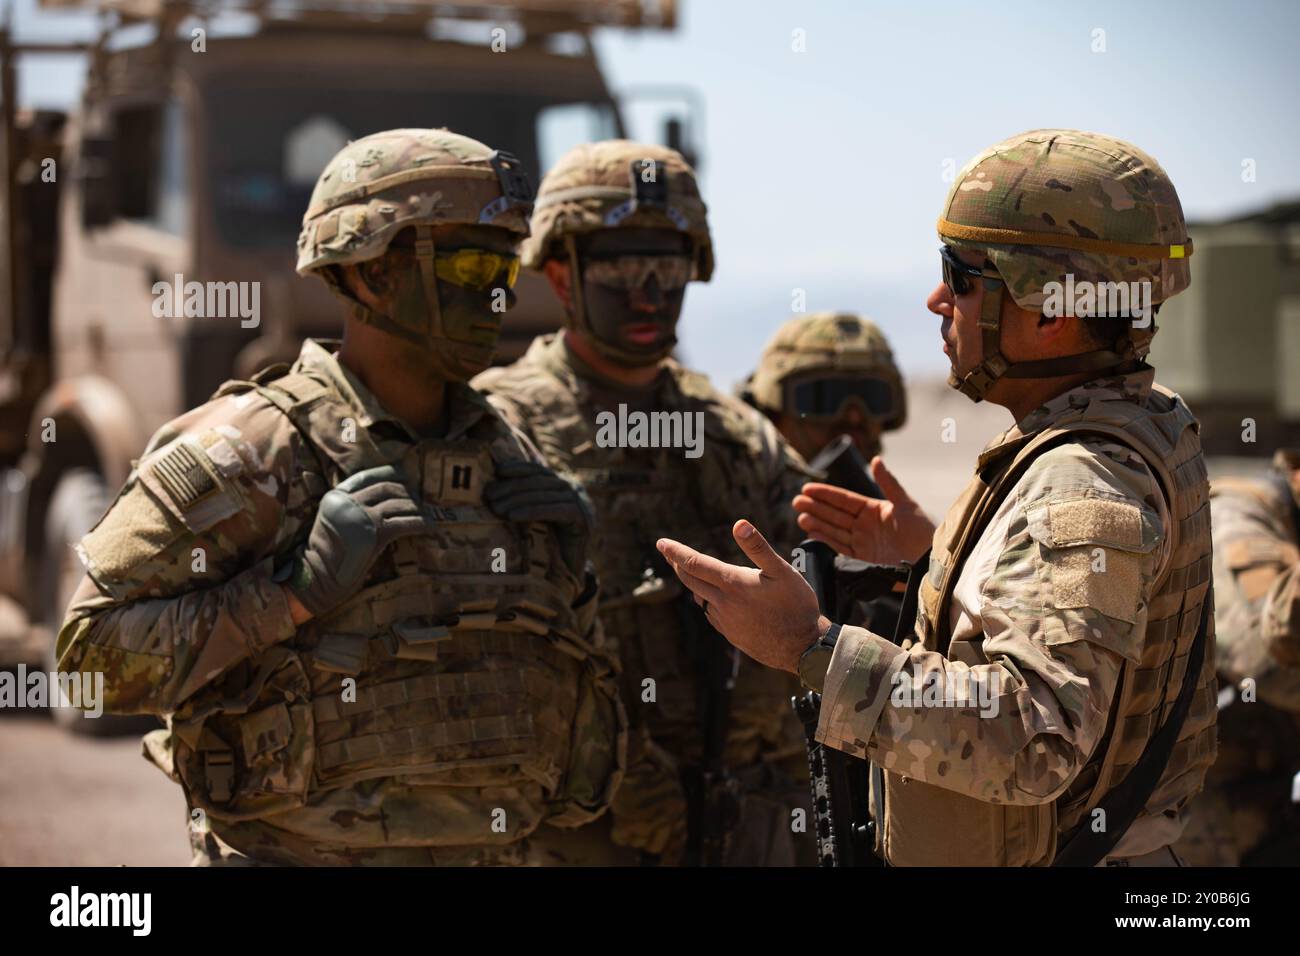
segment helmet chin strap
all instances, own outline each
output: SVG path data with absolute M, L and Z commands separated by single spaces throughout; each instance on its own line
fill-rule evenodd
M 418 225 L 416 231 L 415 252 L 421 275 L 425 298 L 428 306 L 427 319 L 427 328 L 422 330 L 430 341 L 444 337 L 441 313 L 437 292 L 434 255 L 435 251 L 432 228 L 428 225 Z
M 581 267 L 574 236 L 570 234 L 563 238 L 570 270 L 570 291 L 572 310 L 571 315 L 573 328 L 582 332 L 595 350 L 604 357 L 617 364 L 632 367 L 643 367 L 656 364 L 670 355 L 678 340 L 674 334 L 661 348 L 652 353 L 636 352 L 622 348 L 599 337 L 590 322 L 584 293 Z
M 427 346 L 442 352 L 446 362 L 456 367 L 451 371 L 458 371 L 467 379 L 490 365 L 495 349 L 452 340 L 445 331 L 438 295 L 435 267 L 435 250 L 432 225 L 423 224 L 416 227 L 415 253 L 421 274 L 424 294 L 427 305 L 427 325 L 422 337 Z
M 426 310 L 421 322 L 407 323 L 377 311 L 360 300 L 338 280 L 337 274 L 330 268 L 320 271 L 331 291 L 349 305 L 352 317 L 428 351 L 437 353 L 437 362 L 444 373 L 469 378 L 490 364 L 494 349 L 453 340 L 446 335 L 439 302 L 434 261 L 435 251 L 432 225 L 416 225 L 415 255 L 420 271 Z
M 976 403 L 981 402 L 999 378 L 1051 378 L 1083 372 L 1097 372 L 1120 369 L 1133 363 L 1133 358 L 1109 349 L 1096 350 L 1039 360 L 1011 363 L 1000 351 L 1000 316 L 1005 284 L 1001 278 L 981 277 L 984 287 L 984 293 L 978 325 L 981 331 L 984 358 L 978 366 L 960 379 L 951 371 L 947 382 Z

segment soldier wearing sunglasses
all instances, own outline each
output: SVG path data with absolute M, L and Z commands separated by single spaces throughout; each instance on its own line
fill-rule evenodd
M 524 265 L 544 273 L 567 314 L 565 330 L 538 340 L 515 365 L 486 372 L 474 380 L 544 451 L 552 463 L 579 478 L 593 502 L 598 520 L 594 549 L 602 584 L 600 617 L 621 658 L 624 695 L 634 727 L 629 750 L 629 773 L 611 808 L 609 838 L 625 862 L 673 864 L 787 864 L 797 862 L 797 844 L 811 854 L 812 837 L 791 831 L 808 799 L 802 736 L 787 701 L 798 685 L 734 652 L 710 627 L 653 546 L 661 535 L 682 536 L 703 548 L 736 551 L 729 532 L 732 511 L 741 500 L 763 515 L 786 554 L 800 541 L 790 501 L 809 476 L 768 420 L 671 359 L 688 281 L 709 281 L 715 262 L 705 209 L 692 168 L 673 150 L 620 140 L 580 146 L 561 159 L 540 185 L 530 238 L 522 248 Z M 599 438 L 598 415 L 621 407 L 632 413 L 687 416 L 703 425 L 702 455 L 689 458 L 681 447 L 611 447 Z
M 1180 862 L 1172 849 L 1215 756 L 1216 703 L 1209 491 L 1197 420 L 1179 396 L 1157 384 L 1147 357 L 1155 327 L 1146 311 L 1049 306 L 1061 282 L 1085 293 L 1104 283 L 1145 284 L 1151 303 L 1160 303 L 1189 287 L 1191 246 L 1177 193 L 1161 165 L 1133 145 L 1094 132 L 1034 130 L 993 145 L 966 165 L 950 190 L 938 223 L 943 280 L 927 298 L 952 367 L 950 384 L 973 400 L 1000 404 L 1016 421 L 980 454 L 971 483 L 937 529 L 887 473 L 875 473 L 888 499 L 878 501 L 825 485 L 812 485 L 794 503 L 808 532 L 854 558 L 912 565 L 907 595 L 916 623 L 895 645 L 887 636 L 822 617 L 810 586 L 765 543 L 754 520 L 737 520 L 734 535 L 756 568 L 729 564 L 676 541 L 660 541 L 661 550 L 720 631 L 747 653 L 822 693 L 818 739 L 826 745 L 872 761 L 876 851 L 891 864 L 997 866 L 1087 865 L 1172 866 Z
M 60 669 L 104 672 L 108 710 L 165 715 L 168 727 L 146 737 L 145 755 L 184 789 L 197 864 L 508 865 L 566 863 L 564 828 L 577 828 L 602 814 L 622 774 L 626 720 L 595 616 L 596 585 L 585 556 L 590 510 L 575 487 L 546 468 L 536 450 L 465 383 L 490 360 L 518 266 L 517 245 L 527 233 L 533 191 L 512 156 L 446 130 L 403 129 L 374 134 L 349 144 L 325 167 L 312 196 L 298 244 L 298 272 L 322 277 L 346 308 L 342 342 L 307 340 L 297 360 L 224 385 L 211 400 L 157 432 L 115 503 L 78 548 L 87 570 L 59 638 Z

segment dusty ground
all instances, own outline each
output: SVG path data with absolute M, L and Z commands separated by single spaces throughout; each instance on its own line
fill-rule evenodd
M 0 712 L 0 865 L 185 865 L 189 860 L 184 804 L 179 789 L 141 757 L 138 739 L 97 740 L 63 734 L 43 714 L 24 711 Z M 975 457 L 988 439 L 1010 425 L 1010 415 L 1000 407 L 972 404 L 963 397 L 936 383 L 912 388 L 908 426 L 885 439 L 886 460 L 902 482 L 936 520 L 969 479 Z M 1216 463 L 1213 472 L 1257 470 L 1265 464 L 1255 459 Z
M 179 788 L 141 757 L 138 738 L 100 739 L 73 736 L 57 729 L 43 712 L 0 711 L 0 865 L 86 865 L 101 866 L 186 865 L 189 861 L 185 806 Z

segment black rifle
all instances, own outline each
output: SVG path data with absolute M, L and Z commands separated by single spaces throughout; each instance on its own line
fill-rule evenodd
M 709 623 L 700 607 L 686 596 L 674 601 L 681 633 L 695 662 L 697 681 L 697 703 L 703 735 L 703 750 L 700 764 L 683 768 L 683 784 L 687 800 L 687 839 L 685 863 L 692 866 L 723 866 L 727 838 L 739 818 L 739 804 L 724 762 L 726 736 L 738 662 L 735 649 Z
M 820 716 L 820 695 L 811 691 L 792 699 L 795 711 L 805 728 L 820 862 L 824 866 L 876 866 L 884 863 L 871 852 L 875 835 L 868 808 L 870 763 L 818 743 L 815 735 Z M 827 545 L 806 540 L 803 545 L 806 561 L 805 577 L 816 594 L 823 614 L 841 622 L 855 617 L 875 633 L 896 637 L 902 601 L 894 591 L 896 582 L 905 580 L 907 568 L 871 565 L 845 557 L 837 557 Z M 809 464 L 831 484 L 868 497 L 884 499 L 883 491 L 870 475 L 868 463 L 847 435 L 842 435 L 827 444 Z
M 792 705 L 805 729 L 819 863 L 823 867 L 870 866 L 881 863 L 873 854 L 874 834 L 869 815 L 869 762 L 816 742 L 816 732 L 820 714 L 820 695 L 812 690 L 792 699 Z M 823 613 L 834 606 L 835 579 L 834 552 L 824 543 L 807 540 L 800 545 L 805 561 L 804 577 L 813 589 Z
M 811 469 L 824 475 L 829 483 L 871 498 L 884 499 L 885 495 L 868 471 L 869 464 L 855 446 L 850 436 L 842 435 L 828 443 L 809 463 Z

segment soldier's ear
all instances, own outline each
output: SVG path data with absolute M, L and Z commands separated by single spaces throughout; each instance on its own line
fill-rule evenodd
M 377 308 L 389 293 L 390 289 L 389 275 L 384 256 L 359 263 L 346 265 L 341 268 L 342 278 L 349 292 L 365 305 L 371 308 Z
M 558 259 L 547 259 L 543 265 L 543 272 L 550 284 L 555 294 L 567 311 L 572 310 L 571 279 L 571 271 L 568 263 Z

